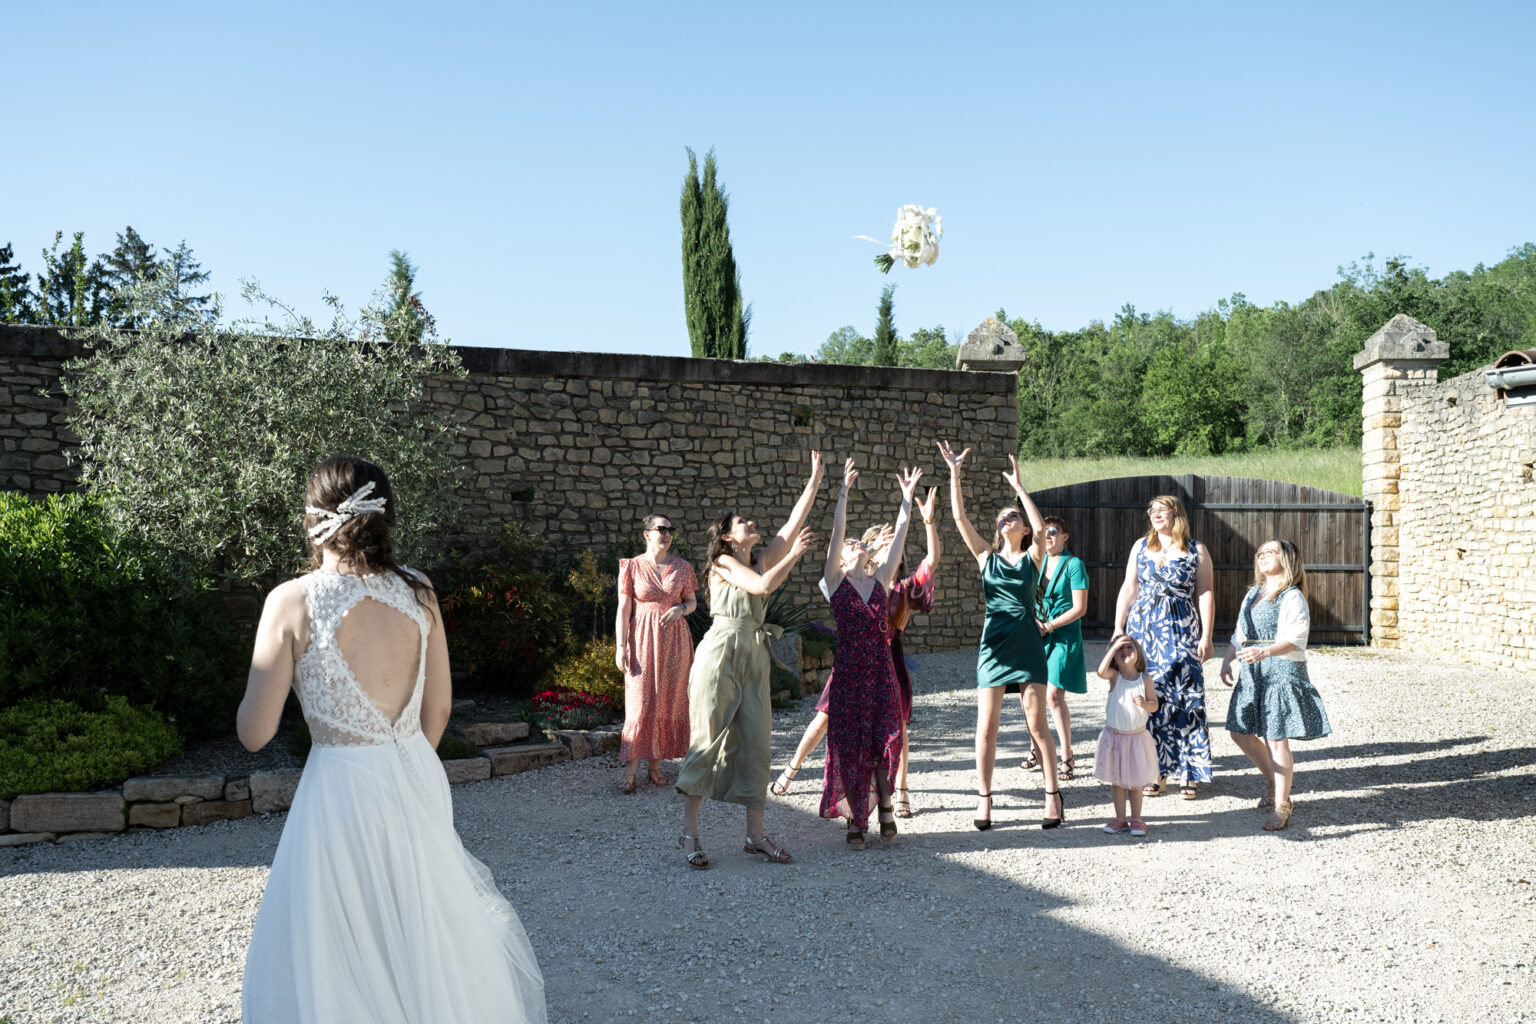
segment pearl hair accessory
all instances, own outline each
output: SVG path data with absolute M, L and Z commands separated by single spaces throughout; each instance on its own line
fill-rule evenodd
M 334 511 L 307 505 L 305 512 L 322 520 L 309 529 L 309 535 L 316 544 L 324 544 L 349 520 L 358 515 L 385 511 L 386 498 L 367 498 L 375 488 L 375 482 L 368 481 L 336 506 Z

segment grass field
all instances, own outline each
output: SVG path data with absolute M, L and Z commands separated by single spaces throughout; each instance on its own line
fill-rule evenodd
M 1363 492 L 1360 450 L 1354 446 L 1328 449 L 1258 452 L 1221 456 L 1146 458 L 1131 457 L 1096 459 L 1091 458 L 1020 460 L 1020 474 L 1025 487 L 1035 490 L 1092 480 L 1162 474 L 1169 475 L 1192 474 L 1208 476 L 1232 476 L 1279 480 L 1360 496 Z

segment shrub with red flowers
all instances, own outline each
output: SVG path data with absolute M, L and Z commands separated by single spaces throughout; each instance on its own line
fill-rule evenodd
M 565 653 L 572 641 L 570 601 L 558 590 L 551 573 L 542 566 L 543 542 L 519 522 L 507 522 L 492 549 L 478 553 L 458 553 L 432 575 L 439 591 L 450 655 L 455 669 L 467 672 L 475 684 L 519 695 L 529 693 L 553 663 Z
M 587 729 L 612 721 L 616 717 L 614 700 L 607 696 L 559 687 L 534 694 L 532 700 L 536 724 L 546 729 Z

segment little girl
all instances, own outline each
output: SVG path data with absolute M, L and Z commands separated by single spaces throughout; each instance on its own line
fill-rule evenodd
M 1104 825 L 1104 832 L 1112 834 L 1129 831 L 1132 836 L 1146 836 L 1146 825 L 1141 816 L 1143 797 L 1142 787 L 1156 781 L 1159 773 L 1155 745 L 1147 726 L 1149 716 L 1157 710 L 1159 703 L 1152 681 L 1145 671 L 1145 654 L 1135 639 L 1123 634 L 1113 639 L 1097 671 L 1098 676 L 1111 684 L 1106 705 L 1106 725 L 1099 737 L 1094 763 L 1094 776 L 1112 785 L 1115 816 Z M 1130 818 L 1126 817 L 1127 797 L 1130 801 Z

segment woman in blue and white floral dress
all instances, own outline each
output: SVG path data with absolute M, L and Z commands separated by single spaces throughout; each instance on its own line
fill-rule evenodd
M 1149 722 L 1157 750 L 1160 779 L 1143 791 L 1150 795 L 1160 795 L 1169 776 L 1179 778 L 1184 799 L 1196 799 L 1199 784 L 1212 779 L 1209 732 L 1206 715 L 1202 662 L 1212 657 L 1214 620 L 1213 569 L 1208 550 L 1190 537 L 1188 517 L 1178 497 L 1166 495 L 1152 498 L 1147 511 L 1149 534 L 1134 545 L 1117 603 L 1115 633 L 1132 635 L 1145 650 L 1148 672 L 1154 682 L 1161 706 Z

